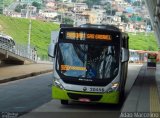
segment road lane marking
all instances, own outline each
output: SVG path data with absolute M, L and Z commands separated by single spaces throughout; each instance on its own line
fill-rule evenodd
M 150 88 L 150 112 L 160 112 L 160 102 L 158 94 L 157 86 L 151 85 Z

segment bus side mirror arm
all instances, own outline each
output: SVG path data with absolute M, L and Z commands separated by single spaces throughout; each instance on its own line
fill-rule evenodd
M 121 57 L 121 62 L 127 62 L 129 59 L 129 50 L 125 48 L 121 48 L 122 54 L 121 52 L 122 57 L 121 55 L 122 59 Z
M 48 48 L 48 56 L 52 58 L 55 58 L 55 56 L 56 44 L 52 43 L 51 43 Z

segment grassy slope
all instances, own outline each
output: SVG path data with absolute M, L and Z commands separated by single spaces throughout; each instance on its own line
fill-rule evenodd
M 5 7 L 6 6 L 10 5 L 13 1 L 17 1 L 15 0 L 3 0 L 4 2 Z
M 158 50 L 158 47 L 156 39 L 154 35 L 154 33 L 148 33 L 146 36 L 145 33 L 137 33 L 137 35 L 132 35 L 134 34 L 129 33 L 129 38 L 130 36 L 129 41 L 129 47 L 130 49 L 141 50 L 150 50 L 154 51 Z
M 53 24 L 55 23 L 50 23 L 34 20 L 32 20 L 32 27 L 31 38 L 31 42 L 32 46 L 36 46 L 37 50 L 39 55 L 47 55 L 47 52 L 48 46 L 50 42 L 50 37 L 51 31 L 56 30 L 59 28 L 59 25 Z M 12 18 L 10 17 L 0 16 L 0 25 L 2 28 L 2 29 L 0 28 L 0 31 L 3 30 L 3 32 L 7 34 L 12 36 L 16 41 L 17 42 L 22 44 L 27 45 L 28 33 L 29 20 L 27 19 Z M 131 49 L 144 50 L 148 50 L 149 48 L 152 50 L 158 50 L 156 41 L 153 33 L 150 33 L 149 36 L 145 36 L 145 34 L 143 33 L 139 33 L 136 35 L 129 34 L 130 39 L 129 40 L 129 48 Z
M 49 43 L 50 43 L 50 39 L 51 31 L 56 30 L 58 29 L 59 25 L 51 23 L 44 22 L 35 20 L 32 20 L 32 25 L 31 38 L 31 42 L 32 46 L 36 46 L 37 50 L 39 55 L 47 55 L 47 51 Z M 10 35 L 16 40 L 16 42 L 26 45 L 27 45 L 28 38 L 28 34 L 29 20 L 27 19 L 12 18 L 10 17 L 0 16 L 0 24 L 3 29 L 3 33 Z

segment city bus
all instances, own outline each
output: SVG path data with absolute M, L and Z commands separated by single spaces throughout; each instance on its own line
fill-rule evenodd
M 147 67 L 156 67 L 157 57 L 157 53 L 150 53 L 152 52 L 148 53 L 147 60 Z
M 63 105 L 67 105 L 71 101 L 85 102 L 94 103 L 101 103 L 118 104 L 122 102 L 124 97 L 126 78 L 127 78 L 128 64 L 129 56 L 128 41 L 129 37 L 127 33 L 121 32 L 121 30 L 114 26 L 110 25 L 85 24 L 78 27 L 73 27 L 65 25 L 61 25 L 59 32 L 52 33 L 52 41 L 49 47 L 49 53 L 48 51 L 49 56 L 53 58 L 53 74 L 52 97 L 54 99 L 59 99 Z

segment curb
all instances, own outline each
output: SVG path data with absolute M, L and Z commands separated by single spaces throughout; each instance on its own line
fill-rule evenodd
M 23 79 L 29 77 L 36 76 L 41 74 L 48 73 L 53 71 L 53 69 L 49 69 L 51 70 L 47 70 L 38 72 L 34 72 L 27 74 L 14 77 L 6 78 L 7 79 L 0 80 L 0 84 L 3 83 L 4 83 L 17 80 Z

